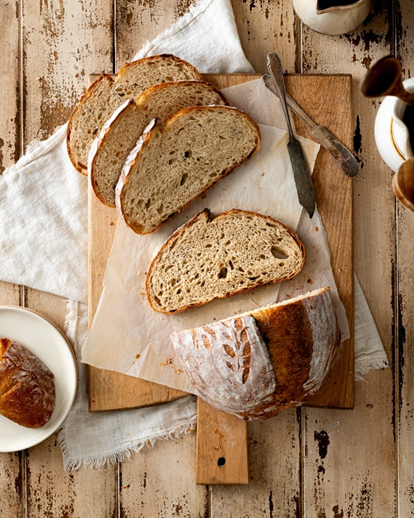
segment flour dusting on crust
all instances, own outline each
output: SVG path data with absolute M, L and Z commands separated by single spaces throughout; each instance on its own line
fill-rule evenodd
M 307 312 L 312 331 L 313 348 L 308 381 L 304 384 L 304 388 L 308 395 L 314 394 L 320 387 L 329 369 L 335 349 L 327 346 L 331 341 L 335 342 L 335 338 L 339 332 L 333 305 L 329 291 L 321 291 L 317 304 L 311 297 L 306 297 L 302 299 L 302 303 Z
M 266 345 L 259 332 L 254 318 L 250 316 L 235 318 L 195 329 L 178 332 L 171 335 L 173 345 L 186 373 L 196 390 L 198 395 L 220 410 L 230 413 L 238 413 L 255 408 L 260 403 L 265 403 L 268 397 L 272 395 L 276 387 L 275 376 Z

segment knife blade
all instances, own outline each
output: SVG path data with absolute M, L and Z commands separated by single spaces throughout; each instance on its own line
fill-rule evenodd
M 304 207 L 308 213 L 310 218 L 313 216 L 316 204 L 315 199 L 315 195 L 311 178 L 303 152 L 299 142 L 294 135 L 286 102 L 286 92 L 283 73 L 281 63 L 276 53 L 269 53 L 267 56 L 267 65 L 272 84 L 278 94 L 286 120 L 289 134 L 289 140 L 287 145 L 295 181 L 299 202 Z
M 350 178 L 356 177 L 359 171 L 358 162 L 348 148 L 340 142 L 338 138 L 331 133 L 325 126 L 316 124 L 296 102 L 289 94 L 286 94 L 286 100 L 289 107 L 310 129 L 312 135 L 316 141 L 330 153 L 343 173 Z M 264 84 L 272 93 L 278 96 L 278 92 L 273 86 L 273 82 L 270 76 L 266 74 L 263 77 Z

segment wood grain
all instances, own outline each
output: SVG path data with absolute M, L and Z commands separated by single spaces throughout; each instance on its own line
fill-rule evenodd
M 400 516 L 414 516 L 414 472 L 413 468 L 414 462 L 413 434 L 414 424 L 414 376 L 413 372 L 414 356 L 412 345 L 414 337 L 414 285 L 413 260 L 414 214 L 396 201 L 397 231 L 396 278 L 395 325 L 395 398 L 394 403 L 397 437 L 396 436 L 398 480 L 398 507 Z M 412 30 L 414 15 L 412 5 L 401 1 L 397 28 L 398 40 L 396 54 L 401 59 L 403 80 L 414 76 L 414 36 Z
M 122 463 L 119 496 L 120 516 L 139 516 L 144 518 L 171 517 L 207 517 L 210 513 L 210 503 L 211 493 L 207 487 L 194 485 L 195 467 L 194 458 L 196 434 L 190 434 L 177 440 L 159 444 L 126 462 Z M 117 0 L 116 71 L 140 49 L 145 42 L 160 33 L 187 10 L 192 0 L 147 1 L 145 8 L 141 2 L 131 2 L 127 0 Z
M 2 115 L 0 119 L 0 176 L 5 169 L 16 161 L 20 153 L 20 129 L 19 125 L 20 113 L 20 90 L 19 51 L 20 13 L 17 4 L 11 2 L 1 7 L 0 26 L 0 46 L 3 50 L 0 54 L 0 64 L 2 72 L 0 79 L 0 111 Z M 24 497 L 25 485 L 25 468 L 26 456 L 24 451 L 14 453 L 0 453 L 0 506 L 1 512 L 6 518 L 22 516 L 24 511 L 25 501 Z M 20 297 L 20 289 L 18 285 L 0 282 L 0 304 L 11 305 L 19 305 Z
M 265 422 L 251 422 L 248 427 L 248 443 L 250 483 L 242 488 L 235 486 L 214 486 L 211 495 L 211 516 L 230 516 L 241 518 L 248 518 L 259 515 L 292 518 L 301 517 L 300 440 L 300 414 L 297 420 L 296 409 L 289 409 L 278 416 Z M 243 49 L 256 71 L 266 73 L 266 53 L 277 50 L 286 72 L 300 71 L 296 67 L 299 32 L 295 30 L 296 22 L 291 1 L 282 0 L 278 2 L 261 1 L 255 2 L 232 0 L 235 19 Z
M 222 412 L 212 407 L 198 397 L 197 420 L 196 474 L 195 479 L 197 484 L 249 484 L 249 476 L 247 444 L 247 428 L 246 423 L 235 416 Z
M 157 518 L 162 517 L 205 517 L 209 515 L 210 492 L 208 486 L 198 486 L 194 484 L 195 470 L 194 456 L 196 437 L 194 432 L 168 441 L 160 441 L 152 448 L 147 448 L 137 455 L 121 464 L 122 470 L 120 484 L 120 516 L 127 517 Z
M 379 101 L 366 100 L 359 94 L 359 86 L 370 64 L 391 51 L 388 35 L 390 15 L 389 2 L 381 2 L 375 6 L 375 13 L 367 21 L 365 27 L 351 34 L 340 37 L 322 36 L 302 27 L 302 60 L 304 72 L 337 73 L 346 70 L 353 75 L 354 106 L 353 119 L 355 152 L 360 164 L 360 172 L 355 182 L 354 211 L 355 269 L 378 327 L 382 339 L 391 359 L 393 336 L 394 289 L 393 285 L 395 224 L 394 205 L 390 183 L 390 172 L 378 154 L 374 139 L 374 120 Z M 367 383 L 356 383 L 356 403 L 353 412 L 342 412 L 333 410 L 303 409 L 302 427 L 303 457 L 303 505 L 307 516 L 338 515 L 388 517 L 397 515 L 396 502 L 396 466 L 394 453 L 393 400 L 393 371 L 389 369 L 384 372 L 373 372 L 367 378 Z
M 18 6 L 11 2 L 2 7 L 0 25 L 2 29 L 0 35 L 0 45 L 3 50 L 0 55 L 0 64 L 1 70 L 5 72 L 1 74 L 0 81 L 0 90 L 2 94 L 0 98 L 0 112 L 2 115 L 0 119 L 0 174 L 17 160 L 20 154 L 20 86 L 19 53 L 20 17 Z
M 112 37 L 112 3 L 107 0 L 86 0 L 82 3 L 48 2 L 26 2 L 23 6 L 22 40 L 24 99 L 23 123 L 24 147 L 34 138 L 45 138 L 52 134 L 57 125 L 66 122 L 75 101 L 84 89 L 83 76 L 93 61 L 96 67 L 112 69 L 111 59 Z M 49 516 L 76 516 L 80 517 L 101 516 L 112 516 L 116 513 L 117 483 L 117 466 L 110 465 L 94 473 L 84 468 L 71 475 L 63 472 L 62 453 L 55 434 L 47 440 L 28 451 L 25 472 L 25 515 L 35 518 Z M 43 314 L 63 330 L 67 304 L 62 298 L 27 288 L 22 304 Z

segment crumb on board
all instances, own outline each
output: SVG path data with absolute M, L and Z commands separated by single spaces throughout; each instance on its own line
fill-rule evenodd
M 316 233 L 317 232 L 319 231 L 319 227 L 317 225 L 315 228 Z
M 171 366 L 174 370 L 175 374 L 180 374 L 178 373 L 184 372 L 180 369 L 176 368 L 173 358 L 171 356 L 167 358 L 166 361 L 160 364 L 162 366 Z
M 307 281 L 307 283 L 312 284 L 315 282 L 309 278 Z
M 133 364 L 135 364 L 138 359 L 139 359 L 141 355 L 140 354 L 136 354 L 135 357 L 135 361 L 134 359 Z
M 110 224 L 110 226 L 114 226 L 115 225 L 114 222 L 111 221 Z

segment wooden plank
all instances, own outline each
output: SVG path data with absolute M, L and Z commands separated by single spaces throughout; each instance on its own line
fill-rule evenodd
M 398 477 L 398 510 L 401 517 L 414 515 L 414 502 L 413 498 L 414 484 L 414 450 L 412 442 L 412 438 L 414 423 L 414 379 L 413 375 L 414 355 L 412 348 L 414 333 L 414 292 L 413 257 L 414 214 L 397 202 L 397 254 L 396 258 L 397 284 L 395 351 L 395 407 Z M 396 55 L 400 57 L 402 65 L 403 80 L 414 76 L 414 39 L 412 29 L 414 21 L 414 14 L 411 2 L 401 0 L 395 30 L 397 37 L 397 44 Z
M 0 112 L 2 116 L 0 120 L 0 175 L 9 166 L 16 161 L 20 153 L 20 145 L 19 118 L 20 114 L 19 97 L 20 78 L 19 69 L 19 30 L 20 18 L 19 9 L 16 3 L 11 2 L 2 4 L 0 8 L 0 45 L 3 50 L 0 55 L 0 65 L 2 72 L 0 79 Z M 17 453 L 0 453 L 0 504 L 1 514 L 6 518 L 18 517 L 23 516 L 24 508 L 25 453 L 21 452 Z M 20 295 L 19 286 L 0 282 L 0 305 L 19 305 Z
M 84 89 L 85 70 L 89 70 L 93 63 L 98 68 L 112 72 L 112 2 L 108 0 L 87 0 L 80 3 L 48 2 L 35 3 L 31 2 L 24 3 L 23 10 L 24 100 L 24 133 L 26 145 L 33 138 L 46 138 L 53 132 L 56 126 L 66 121 L 75 102 Z M 100 517 L 115 516 L 117 507 L 117 465 L 111 465 L 94 472 L 84 468 L 70 475 L 64 472 L 62 466 L 62 454 L 54 434 L 48 440 L 29 450 L 27 458 L 27 515 L 31 517 L 58 516 Z M 25 300 L 26 306 L 44 314 L 62 329 L 66 313 L 66 304 L 64 300 L 48 294 L 29 289 Z
M 0 35 L 0 45 L 3 50 L 0 56 L 0 67 L 3 72 L 0 78 L 0 90 L 2 94 L 0 98 L 0 112 L 2 116 L 0 120 L 0 174 L 18 159 L 20 154 L 20 139 L 19 126 L 20 108 L 19 103 L 20 99 L 19 48 L 19 12 L 17 4 L 11 2 L 1 6 L 0 11 L 0 26 L 1 30 Z
M 69 475 L 63 471 L 61 449 L 57 442 L 57 434 L 54 434 L 44 442 L 28 450 L 27 461 L 27 502 L 28 516 L 33 517 L 56 516 L 103 517 L 115 515 L 117 496 L 117 465 L 109 465 L 102 469 L 93 471 L 87 468 L 82 468 L 78 471 Z M 66 301 L 56 296 L 33 290 L 28 290 L 26 301 L 26 306 L 37 311 L 52 321 L 62 330 L 66 314 Z
M 209 489 L 205 486 L 198 486 L 194 484 L 195 469 L 194 465 L 195 433 L 189 433 L 172 440 L 164 441 L 158 441 L 153 448 L 146 448 L 121 464 L 122 471 L 120 479 L 120 517 L 141 517 L 142 518 L 205 517 L 209 516 Z
M 296 409 L 289 409 L 273 419 L 263 422 L 251 422 L 248 427 L 248 447 L 250 480 L 248 486 L 213 486 L 211 493 L 211 516 L 216 517 L 247 518 L 261 516 L 295 518 L 300 516 L 301 501 L 300 478 L 300 421 L 296 420 Z M 246 56 L 258 72 L 266 72 L 266 53 L 276 50 L 281 58 L 285 71 L 296 71 L 296 47 L 295 20 L 291 1 L 283 0 L 276 2 L 243 2 L 232 0 L 232 4 L 238 31 Z
M 194 459 L 195 443 L 195 434 L 189 434 L 174 441 L 158 442 L 153 449 L 144 451 L 130 460 L 121 464 L 120 505 L 120 516 L 141 516 L 147 518 L 184 516 L 193 517 L 210 516 L 210 493 L 207 487 L 194 485 L 195 467 Z M 193 0 L 157 0 L 145 3 L 117 0 L 116 41 L 116 71 L 120 68 L 126 60 L 130 60 L 146 41 L 151 39 L 160 33 L 186 11 Z
M 276 2 L 264 2 L 231 0 L 236 22 L 243 49 L 248 59 L 256 71 L 264 73 L 267 71 L 267 53 L 276 51 L 281 59 L 284 72 L 300 72 L 295 69 L 298 40 L 298 34 L 295 28 L 296 24 L 292 1 L 283 0 Z
M 119 70 L 122 65 L 127 61 L 131 61 L 134 56 L 147 41 L 151 41 L 163 31 L 168 28 L 181 16 L 185 13 L 194 2 L 193 0 L 154 0 L 147 2 L 143 6 L 142 2 L 131 2 L 127 0 L 117 0 L 116 21 L 117 32 L 116 37 L 116 70 Z
M 414 487 L 414 474 L 413 470 L 414 454 L 412 440 L 414 425 L 414 377 L 413 373 L 414 355 L 411 345 L 414 338 L 413 322 L 414 318 L 414 278 L 412 270 L 412 247 L 414 231 L 414 214 L 399 203 L 397 211 L 398 217 L 398 253 L 397 257 L 398 275 L 398 292 L 396 348 L 396 398 L 395 403 L 396 415 L 398 478 L 398 507 L 401 517 L 414 515 L 414 507 L 413 495 Z
M 396 516 L 396 468 L 394 452 L 393 419 L 393 373 L 390 369 L 384 372 L 373 372 L 367 377 L 368 383 L 357 383 L 355 410 L 348 412 L 317 409 L 304 409 L 302 418 L 303 502 L 305 516 L 374 516 L 379 518 Z M 384 11 L 377 13 L 368 20 L 365 27 L 353 34 L 337 37 L 320 35 L 302 27 L 302 59 L 304 72 L 336 73 L 345 71 L 352 73 L 354 94 L 354 147 L 362 169 L 355 183 L 354 209 L 355 213 L 355 268 L 383 340 L 390 356 L 393 337 L 394 206 L 388 168 L 384 165 L 376 149 L 373 132 L 375 113 L 378 102 L 364 99 L 359 93 L 359 85 L 370 63 L 389 53 L 390 49 L 388 38 L 391 2 L 386 2 Z

